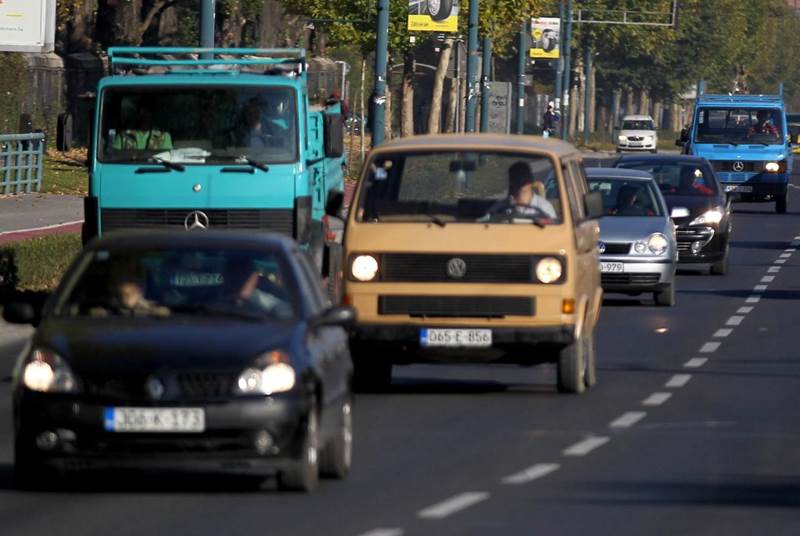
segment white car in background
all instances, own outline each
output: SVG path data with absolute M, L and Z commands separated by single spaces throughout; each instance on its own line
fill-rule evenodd
M 617 131 L 615 140 L 616 152 L 629 151 L 648 151 L 652 153 L 657 153 L 658 137 L 652 117 L 648 115 L 628 115 L 623 117 L 620 127 Z

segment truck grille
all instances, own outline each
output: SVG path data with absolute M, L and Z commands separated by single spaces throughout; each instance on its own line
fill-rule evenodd
M 493 297 L 489 296 L 379 296 L 379 314 L 388 315 L 404 315 L 424 317 L 488 317 L 521 316 L 533 316 L 535 312 L 535 303 L 534 298 L 497 296 Z
M 255 229 L 272 231 L 292 237 L 294 223 L 293 210 L 279 209 L 209 209 L 200 211 L 208 216 L 209 223 L 208 228 L 229 230 L 242 229 Z M 181 229 L 185 230 L 186 217 L 196 209 L 101 209 L 101 226 L 103 232 L 122 230 L 150 228 Z
M 601 275 L 601 285 L 632 285 L 636 286 L 641 285 L 654 285 L 659 282 L 660 276 L 658 273 L 605 273 Z
M 397 253 L 389 253 L 381 255 L 380 270 L 380 281 L 387 282 L 444 282 L 467 283 L 537 283 L 535 267 L 541 256 L 521 255 L 437 254 Z M 454 258 L 463 261 L 465 271 L 459 278 L 448 273 L 448 265 Z
M 740 170 L 733 168 L 735 161 L 712 161 L 712 166 L 715 171 L 732 172 L 757 172 L 762 171 L 764 163 L 761 161 L 740 161 L 744 168 Z

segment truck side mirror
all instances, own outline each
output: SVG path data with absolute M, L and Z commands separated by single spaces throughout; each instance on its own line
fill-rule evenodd
M 324 141 L 325 155 L 328 157 L 341 157 L 344 153 L 344 120 L 342 114 L 326 114 L 324 124 Z
M 58 151 L 64 152 L 68 151 L 72 148 L 73 134 L 73 122 L 71 114 L 67 113 L 63 113 L 58 115 L 57 126 L 56 147 Z

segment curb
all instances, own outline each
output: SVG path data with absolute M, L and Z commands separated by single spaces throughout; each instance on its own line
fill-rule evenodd
M 4 244 L 23 240 L 56 234 L 79 233 L 83 224 L 83 220 L 75 221 L 40 227 L 0 232 L 0 244 Z

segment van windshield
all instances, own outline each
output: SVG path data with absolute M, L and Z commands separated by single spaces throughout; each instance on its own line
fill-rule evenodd
M 696 114 L 697 126 L 696 143 L 749 144 L 783 144 L 783 112 L 779 109 L 730 107 L 732 108 L 700 108 Z
M 135 163 L 160 160 L 184 164 L 217 164 L 244 163 L 249 159 L 267 163 L 290 163 L 296 161 L 298 152 L 295 90 L 287 87 L 218 86 L 204 87 L 137 87 L 111 88 L 104 91 L 102 99 L 102 113 L 98 159 L 103 162 Z
M 562 222 L 562 206 L 552 160 L 548 157 L 496 152 L 445 152 L 437 151 L 379 155 L 368 163 L 360 204 L 356 217 L 359 221 L 376 222 L 432 222 L 442 226 L 450 222 L 468 223 L 485 222 L 549 225 Z

